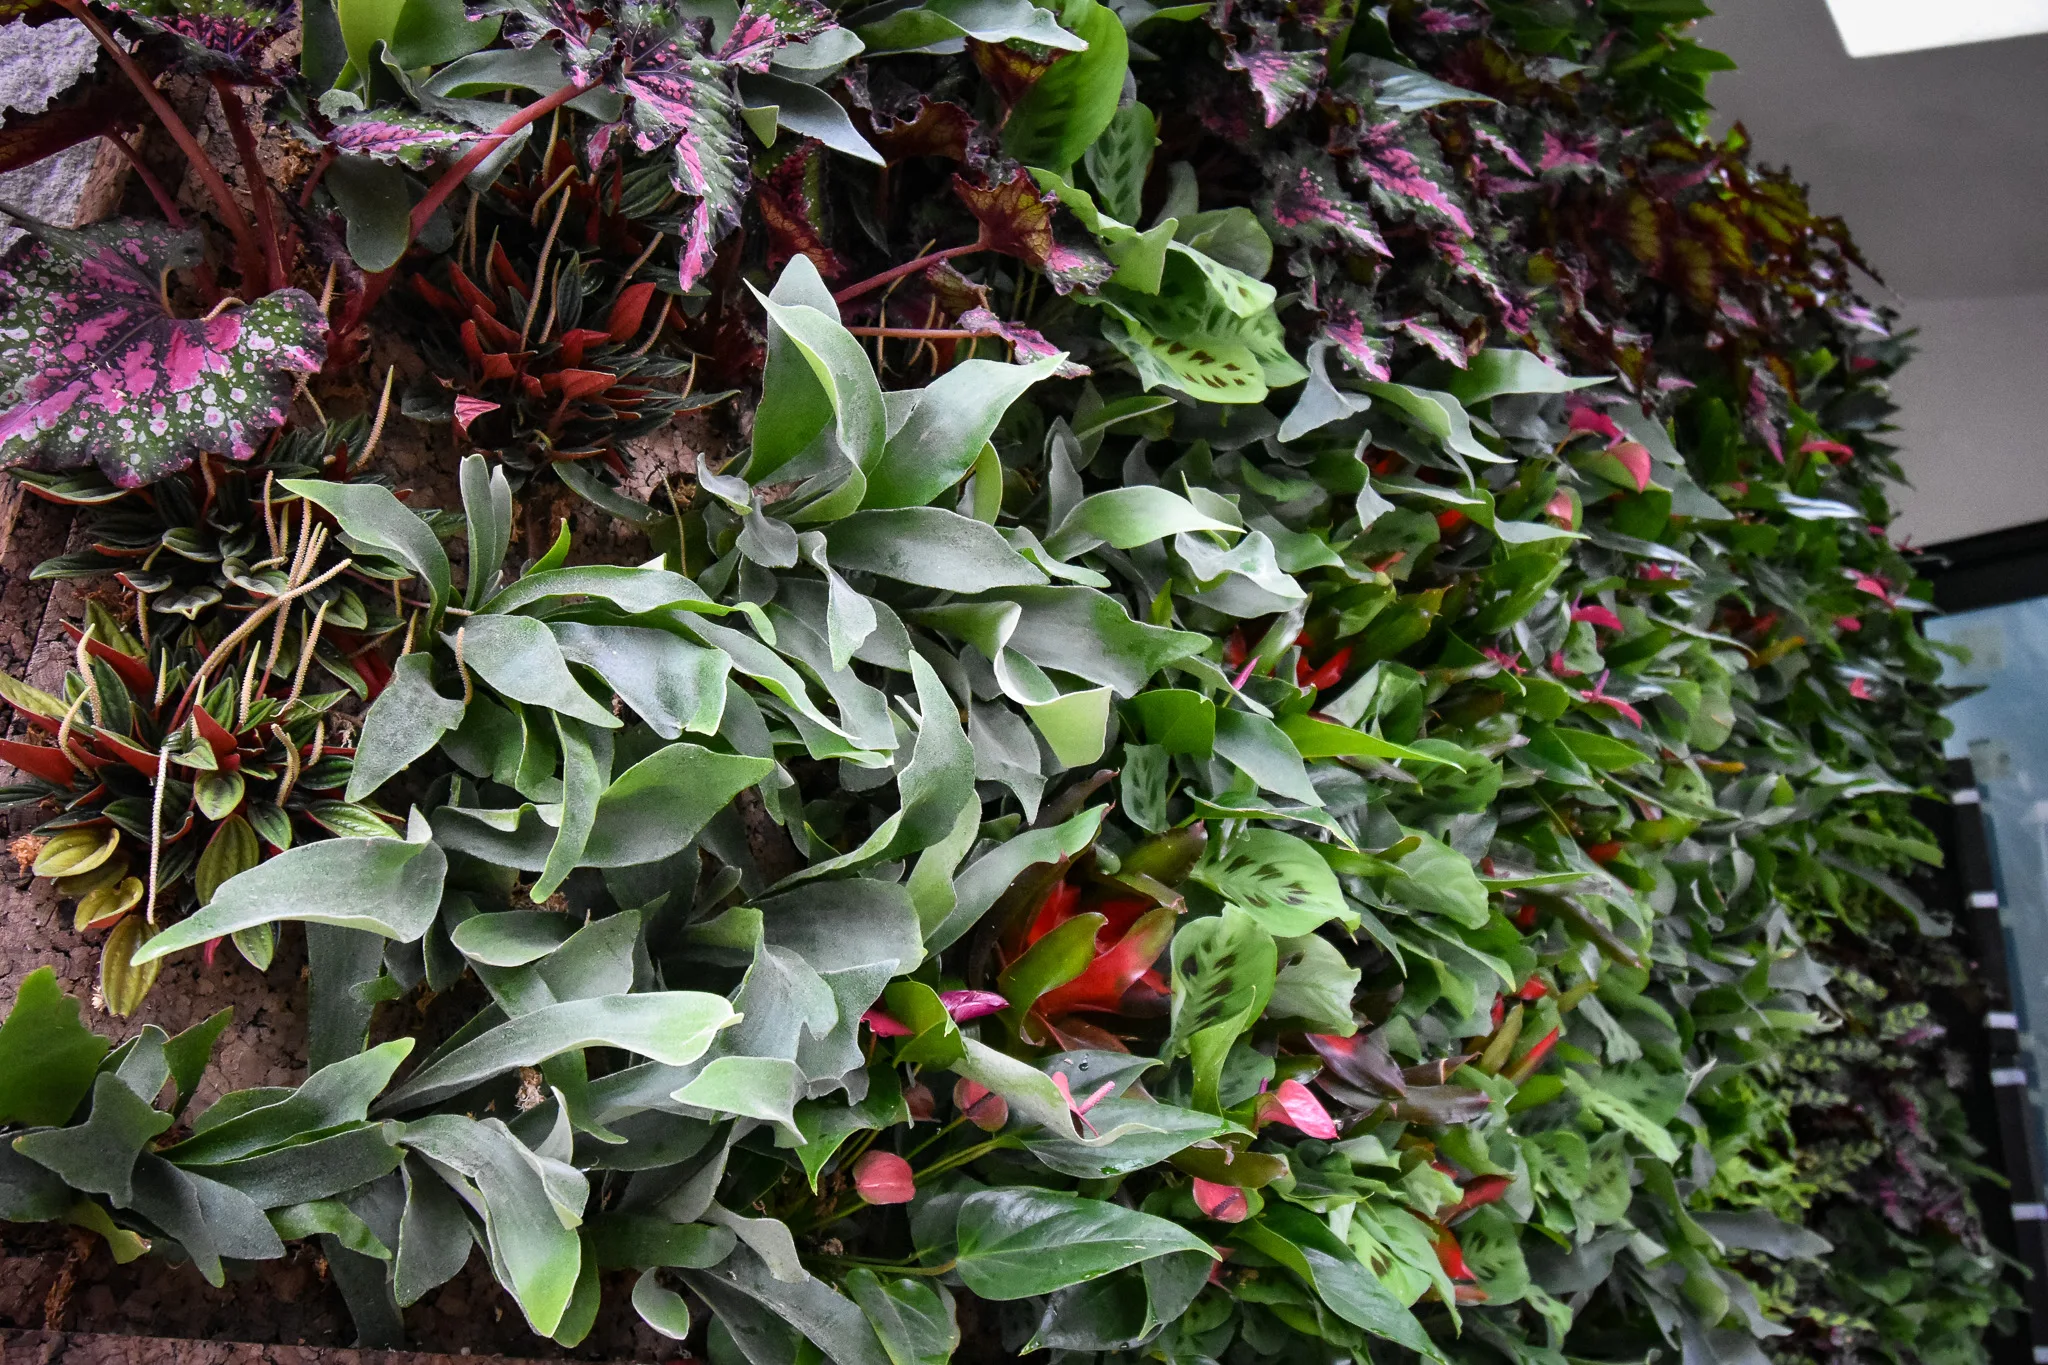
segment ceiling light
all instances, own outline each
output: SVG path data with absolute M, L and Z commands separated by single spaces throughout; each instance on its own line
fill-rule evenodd
M 1826 0 L 1849 56 L 1860 58 L 1997 40 L 2048 32 L 2048 0 L 1948 0 L 1936 5 L 1926 0 Z

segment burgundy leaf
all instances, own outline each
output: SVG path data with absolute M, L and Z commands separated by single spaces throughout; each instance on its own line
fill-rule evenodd
M 138 122 L 144 108 L 125 82 L 90 90 L 87 98 L 71 99 L 37 114 L 10 113 L 0 131 L 0 173 L 15 170 L 42 160 L 75 145 Z
M 977 125 L 969 111 L 958 104 L 919 96 L 916 112 L 906 119 L 875 111 L 871 113 L 872 131 L 869 139 L 891 164 L 916 156 L 933 156 L 958 161 L 967 160 L 969 140 Z
M 1028 171 L 1018 167 L 1008 181 L 979 186 L 956 174 L 953 178 L 954 190 L 981 225 L 983 244 L 990 249 L 1021 259 L 1043 271 L 1058 294 L 1067 294 L 1077 287 L 1090 290 L 1108 280 L 1115 268 L 1091 247 L 1062 241 L 1054 232 L 1054 197 L 1042 194 Z
M 1045 73 L 1060 54 L 1053 51 L 1043 58 L 1006 43 L 986 43 L 969 38 L 968 49 L 973 61 L 985 80 L 996 93 L 1006 114 Z
M 42 468 L 72 468 L 94 462 L 119 487 L 137 487 L 186 466 L 201 452 L 248 460 L 264 435 L 284 421 L 296 375 L 318 372 L 325 359 L 324 321 L 316 301 L 299 289 L 280 290 L 250 305 L 229 306 L 206 318 L 179 319 L 168 312 L 158 283 L 166 271 L 198 261 L 198 235 L 174 232 L 165 225 L 119 220 L 75 232 L 38 225 L 0 263 L 0 333 L 11 340 L 0 356 L 0 468 L 35 460 Z
M 956 1081 L 953 1094 L 954 1101 L 962 1116 L 985 1132 L 997 1132 L 1008 1123 L 1007 1102 L 1004 1097 L 969 1079 L 963 1077 Z
M 1564 169 L 1598 169 L 1600 165 L 1600 142 L 1597 136 L 1580 137 L 1549 130 L 1544 134 L 1542 155 L 1537 168 L 1541 173 Z
M 1377 1033 L 1359 1033 L 1348 1037 L 1323 1034 L 1307 1034 L 1307 1040 L 1324 1061 L 1326 1069 L 1319 1081 L 1327 1091 L 1333 1078 L 1374 1096 L 1400 1096 L 1407 1091 L 1407 1083 Z
M 467 439 L 469 425 L 489 413 L 499 409 L 501 404 L 459 393 L 453 400 L 453 421 L 459 437 Z
M 768 265 L 775 272 L 796 255 L 806 256 L 828 282 L 846 274 L 846 262 L 828 245 L 823 209 L 822 181 L 824 156 L 820 143 L 805 142 L 792 149 L 773 169 L 756 181 L 753 197 L 769 236 Z

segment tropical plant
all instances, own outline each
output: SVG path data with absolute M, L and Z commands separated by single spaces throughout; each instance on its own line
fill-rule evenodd
M 1713 55 L 1685 36 L 1688 5 L 1401 3 L 1370 9 L 930 0 L 839 15 L 807 3 L 456 7 L 439 0 L 309 6 L 297 74 L 252 55 L 283 14 L 216 23 L 171 0 L 115 16 L 144 42 L 122 62 L 201 65 L 233 130 L 258 88 L 314 154 L 281 177 L 239 136 L 249 212 L 180 129 L 230 239 L 239 296 L 161 226 L 39 231 L 0 278 L 24 318 L 0 445 L 50 495 L 99 502 L 93 550 L 51 572 L 117 571 L 166 628 L 150 652 L 103 603 L 80 628 L 76 682 L 6 695 L 55 745 L 11 742 L 60 813 L 39 850 L 88 902 L 131 912 L 106 999 L 125 1008 L 162 959 L 231 937 L 254 959 L 303 924 L 314 1000 L 302 1087 L 228 1094 L 184 1122 L 217 1029 L 96 1039 L 45 977 L 30 976 L 0 1032 L 0 1217 L 71 1220 L 129 1252 L 174 1243 L 209 1277 L 316 1236 L 366 1343 L 382 1343 L 479 1248 L 533 1331 L 573 1347 L 619 1291 L 649 1328 L 726 1361 L 903 1365 L 1044 1349 L 1070 1360 L 1460 1359 L 1970 1360 L 2011 1299 L 1968 1204 L 1969 1147 L 1870 1046 L 1926 1045 L 1905 938 L 1942 932 L 1906 883 L 1931 853 L 1898 806 L 1939 779 L 1940 701 L 1908 563 L 1885 537 L 1885 382 L 1906 348 L 1852 292 L 1848 236 L 1703 125 Z M 461 517 L 414 508 L 295 394 L 333 402 L 387 339 L 427 361 L 397 406 L 483 448 L 454 467 Z M 139 363 L 128 352 L 61 356 L 45 313 L 88 291 L 167 355 L 196 345 L 261 382 L 195 423 L 180 375 L 141 459 L 104 384 L 43 379 Z M 579 564 L 568 524 L 540 554 L 513 534 L 543 469 L 645 533 L 645 563 Z M 621 490 L 643 438 L 700 395 L 695 371 L 744 392 L 739 421 L 648 503 Z M 415 1063 L 411 1038 L 368 1047 L 378 1003 L 465 994 L 475 1007 Z M 301 684 L 347 592 L 363 618 L 317 700 Z M 234 846 L 158 922 L 168 851 Z M 259 624 L 300 620 L 296 681 L 264 683 Z M 248 562 L 293 499 L 298 553 Z M 1876 1142 L 1905 1152 L 1910 1189 L 1873 1172 Z

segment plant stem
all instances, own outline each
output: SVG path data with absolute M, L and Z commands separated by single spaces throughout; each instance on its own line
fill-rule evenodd
M 591 84 L 578 84 L 571 82 L 547 97 L 522 108 L 495 128 L 441 177 L 412 211 L 410 229 L 415 237 L 421 232 L 432 215 L 474 169 L 506 140 L 530 124 L 554 111 L 591 88 Z
M 898 1275 L 931 1277 L 942 1276 L 954 1270 L 957 1265 L 957 1258 L 935 1267 L 924 1267 L 911 1263 L 896 1263 L 841 1256 L 820 1256 L 816 1258 L 833 1264 L 855 1268 L 866 1268 Z
M 854 326 L 846 329 L 855 336 L 910 339 L 917 340 L 963 340 L 979 336 L 984 334 L 964 329 L 879 327 Z
M 125 157 L 172 227 L 181 230 L 186 226 L 183 216 L 167 188 L 142 159 L 132 145 L 118 133 L 102 134 Z
M 284 288 L 288 281 L 276 220 L 270 200 L 270 187 L 242 101 L 226 75 L 215 73 L 211 79 L 249 186 L 251 202 L 268 272 L 269 288 L 273 291 Z
M 80 0 L 57 0 L 58 4 L 88 29 L 154 112 L 214 198 L 220 216 L 235 239 L 245 274 L 264 257 L 250 225 L 220 174 L 192 134 L 149 77 Z
M 977 238 L 975 242 L 930 253 L 866 279 L 833 294 L 835 302 L 843 303 L 907 275 L 941 262 L 987 249 L 985 239 Z
M 969 1147 L 940 1159 L 924 1170 L 916 1173 L 916 1180 L 923 1181 L 943 1172 L 971 1162 L 990 1152 L 1012 1145 L 1008 1138 L 998 1137 Z

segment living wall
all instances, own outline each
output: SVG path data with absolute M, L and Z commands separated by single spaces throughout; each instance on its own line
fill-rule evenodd
M 187 1033 L 88 1022 L 47 971 L 25 978 L 0 1036 L 0 1216 L 63 1222 L 213 1280 L 315 1238 L 366 1343 L 402 1341 L 406 1312 L 480 1255 L 535 1334 L 570 1348 L 618 1313 L 719 1362 L 901 1365 L 1045 1350 L 1071 1360 L 1973 1360 L 2011 1297 L 1969 1202 L 1973 1168 L 1926 1005 L 1968 971 L 1908 883 L 1937 854 L 1906 804 L 1939 780 L 1937 667 L 1915 630 L 1913 569 L 1887 539 L 1886 383 L 1905 347 L 1856 292 L 1854 246 L 1735 135 L 1710 139 L 1697 0 L 1182 4 L 936 0 L 835 13 L 807 0 L 616 3 L 192 0 L 11 0 L 9 12 L 82 20 L 106 46 L 105 82 L 9 134 L 16 161 L 94 135 L 128 151 L 155 216 L 32 231 L 0 267 L 0 453 L 35 495 L 76 507 L 79 549 L 37 570 L 89 586 L 62 678 L 4 680 L 24 858 L 100 947 L 104 1013 L 134 1015 L 172 954 L 252 973 L 304 935 L 305 1080 L 195 1103 L 226 1013 Z

